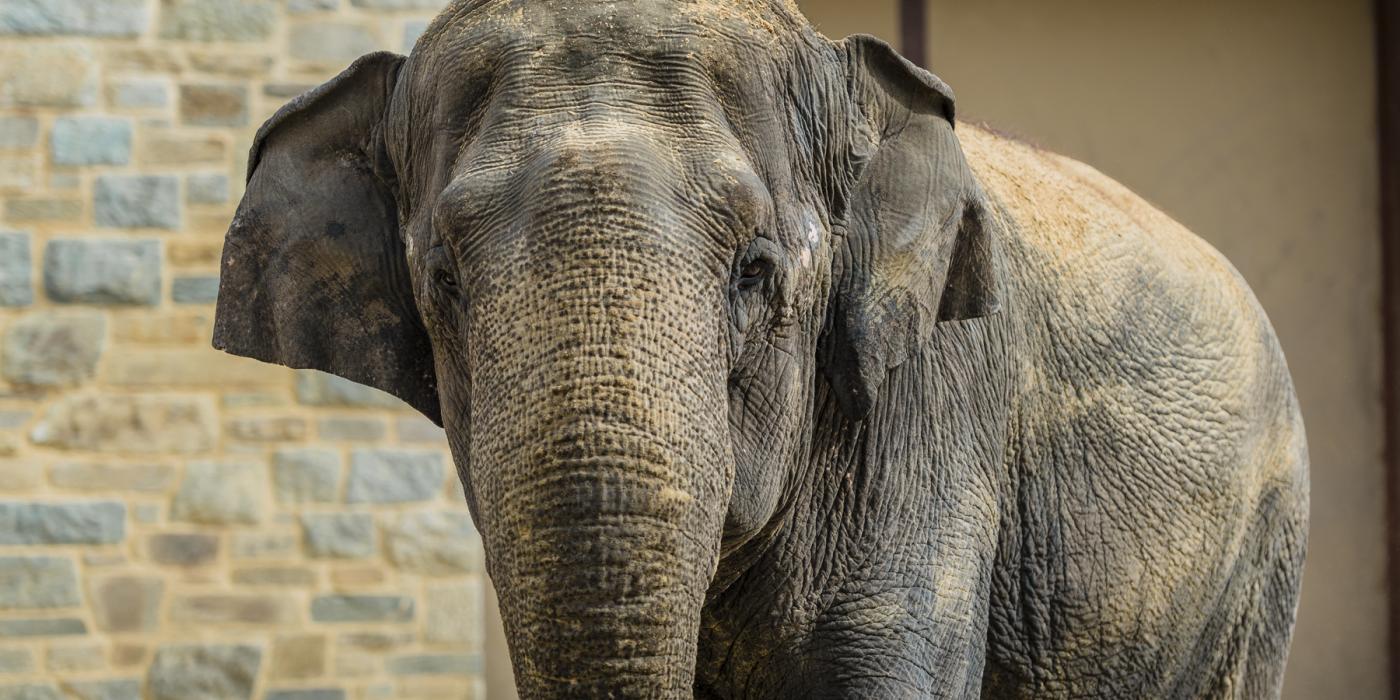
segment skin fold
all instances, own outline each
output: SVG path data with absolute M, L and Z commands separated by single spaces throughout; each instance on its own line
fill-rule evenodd
M 871 36 L 828 41 L 782 0 L 672 1 L 459 0 L 433 22 L 409 57 L 374 53 L 281 110 L 260 130 L 250 155 L 248 188 L 226 239 L 214 345 L 239 355 L 333 373 L 392 392 L 445 427 L 501 602 L 517 678 L 523 697 L 1175 698 L 1277 696 L 1291 633 L 1306 539 L 1308 454 L 1284 357 L 1263 312 L 1235 270 L 1204 242 L 1091 168 L 957 120 L 951 90 Z

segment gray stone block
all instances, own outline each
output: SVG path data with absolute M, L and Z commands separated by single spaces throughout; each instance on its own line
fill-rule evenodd
M 160 564 L 185 567 L 199 566 L 214 561 L 217 556 L 219 548 L 219 538 L 215 535 L 196 533 L 158 533 L 150 536 L 147 541 L 147 550 L 152 561 Z
M 350 472 L 347 489 L 347 501 L 353 503 L 397 503 L 432 500 L 442 493 L 444 480 L 444 470 L 442 454 L 438 452 L 385 449 L 357 449 L 352 452 Z
M 227 175 L 219 173 L 197 173 L 186 176 L 186 201 L 193 204 L 217 204 L 226 203 L 230 198 L 229 179 Z
M 132 125 L 125 119 L 106 117 L 64 117 L 56 119 L 50 137 L 52 163 L 57 165 L 70 166 L 103 165 L 126 165 L 130 160 L 132 145 Z
M 147 23 L 146 3 L 142 0 L 5 0 L 0 6 L 0 35 L 78 35 L 102 37 L 135 37 L 141 34 Z
M 258 647 L 247 645 L 173 645 L 160 648 L 147 674 L 147 690 L 151 700 L 248 700 L 251 696 L 261 662 L 262 652 Z
M 94 191 L 94 216 L 98 226 L 112 228 L 155 228 L 172 230 L 181 228 L 181 209 L 178 180 L 175 176 L 152 175 L 106 175 L 97 178 Z
M 173 520 L 213 524 L 256 524 L 263 519 L 265 510 L 264 495 L 267 491 L 266 471 L 262 466 L 254 463 L 201 461 L 189 463 L 180 489 L 172 501 L 171 516 Z
M 351 622 L 411 622 L 414 616 L 415 605 L 412 598 L 396 596 L 352 595 L 324 595 L 313 598 L 311 612 L 313 621 L 330 623 Z
M 164 582 L 161 578 L 123 575 L 102 579 L 93 584 L 91 598 L 94 622 L 101 631 L 110 633 L 143 632 L 151 631 L 158 626 L 160 605 L 164 592 Z
M 113 105 L 119 108 L 128 109 L 142 109 L 159 108 L 167 106 L 170 101 L 170 92 L 168 87 L 164 82 L 152 80 L 134 80 L 112 86 L 110 94 Z
M 83 603 L 78 589 L 76 568 L 72 560 L 66 558 L 41 556 L 30 557 L 18 556 L 2 556 L 0 560 L 0 610 L 27 609 L 43 609 L 77 607 Z M 0 533 L 4 533 L 4 527 L 0 525 Z
M 40 618 L 38 619 L 8 619 L 0 620 L 0 638 L 18 638 L 87 635 L 86 623 L 76 618 Z
M 192 276 L 190 277 L 177 277 L 172 282 L 172 299 L 175 303 L 184 304 L 208 304 L 216 302 L 219 286 L 219 278 L 215 276 Z
M 126 505 L 120 502 L 100 501 L 91 502 L 34 503 L 30 502 L 0 502 L 0 545 L 112 544 L 124 541 Z
M 63 684 L 64 690 L 76 700 L 141 700 L 141 682 L 137 679 L 119 679 L 117 680 L 78 681 L 68 681 Z
M 264 695 L 264 700 L 346 700 L 346 694 L 343 689 L 335 688 L 319 688 L 317 689 L 302 689 L 270 690 Z
M 295 59 L 326 65 L 340 65 L 348 63 L 362 55 L 378 49 L 377 42 L 371 33 L 363 26 L 336 22 L 326 22 L 297 25 L 290 30 L 288 41 L 288 53 Z
M 376 442 L 384 439 L 387 435 L 387 424 L 382 419 L 365 417 L 329 417 L 318 420 L 318 435 L 322 440 L 331 441 L 351 441 Z
M 0 700 L 65 700 L 54 686 L 46 684 L 26 683 L 0 686 Z
M 0 232 L 0 306 L 27 306 L 33 303 L 34 296 L 33 291 L 31 241 L 30 234 L 19 232 Z
M 308 555 L 317 558 L 365 558 L 373 555 L 375 551 L 375 529 L 373 519 L 368 513 L 310 513 L 301 515 L 304 537 L 303 542 Z
M 291 14 L 298 14 L 321 11 L 334 10 L 339 7 L 340 0 L 286 0 L 287 11 Z
M 58 239 L 48 242 L 44 262 L 44 284 L 49 297 L 56 302 L 67 303 L 154 305 L 159 303 L 161 290 L 160 242 L 152 240 Z
M 402 570 L 429 575 L 452 575 L 480 570 L 482 558 L 481 542 L 467 512 L 461 511 L 404 512 L 384 528 L 388 558 Z
M 334 452 L 327 450 L 304 448 L 278 450 L 273 457 L 274 487 L 278 502 L 285 503 L 327 502 L 337 500 L 341 470 L 339 456 Z
M 0 649 L 0 674 L 13 674 L 30 673 L 35 669 L 34 656 L 26 649 Z
M 197 396 L 68 393 L 49 406 L 40 420 L 30 432 L 30 439 L 40 445 L 64 449 L 148 453 L 196 453 L 208 451 L 215 445 L 217 433 L 212 400 Z
M 378 408 L 408 408 L 405 404 L 395 397 L 379 390 L 336 376 L 312 370 L 298 370 L 297 375 L 296 391 L 299 402 L 306 405 Z
M 272 34 L 276 19 L 275 6 L 268 0 L 161 0 L 159 30 L 161 38 L 194 41 L 262 41 Z
M 38 121 L 34 117 L 22 116 L 0 116 L 0 148 L 11 149 L 31 148 L 37 144 L 38 130 Z
M 25 315 L 11 324 L 4 336 L 2 357 L 4 376 L 12 382 L 22 385 L 56 387 L 77 385 L 93 377 L 105 344 L 106 316 L 96 311 L 77 311 L 37 312 Z
M 387 665 L 390 673 L 396 675 L 449 675 L 468 676 L 482 673 L 482 658 L 476 654 L 416 654 L 393 658 Z

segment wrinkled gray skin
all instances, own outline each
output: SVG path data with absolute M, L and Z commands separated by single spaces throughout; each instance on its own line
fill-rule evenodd
M 954 123 L 952 96 L 942 83 L 869 36 L 829 42 L 779 0 L 676 1 L 459 0 L 436 20 L 408 58 L 375 53 L 286 107 L 261 129 L 250 160 L 248 189 L 228 236 L 214 343 L 236 354 L 332 372 L 391 391 L 445 426 L 500 596 L 518 682 L 525 697 L 1256 697 L 1276 695 L 1290 635 L 1305 537 L 1306 453 L 1288 375 L 1267 322 L 1230 268 L 1194 241 L 1075 171 L 1073 164 Z

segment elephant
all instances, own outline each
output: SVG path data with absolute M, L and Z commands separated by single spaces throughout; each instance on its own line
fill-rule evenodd
M 229 353 L 333 374 L 387 391 L 443 426 L 499 598 L 517 682 L 523 697 L 1177 698 L 1277 696 L 1292 631 L 1306 541 L 1308 456 L 1300 413 L 1284 357 L 1267 317 L 1239 274 L 1209 245 L 1095 169 L 956 117 L 951 88 L 871 35 L 828 40 L 787 0 L 454 0 L 405 55 L 373 53 L 281 108 L 258 131 L 249 154 L 246 188 L 226 235 L 212 343 Z

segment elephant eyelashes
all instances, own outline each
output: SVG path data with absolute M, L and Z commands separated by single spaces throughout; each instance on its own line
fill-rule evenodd
M 456 296 L 458 289 L 458 280 L 452 269 L 451 262 L 445 248 L 438 244 L 429 251 L 426 261 L 429 272 L 429 278 L 436 289 L 450 296 Z
M 745 291 L 756 288 L 761 285 L 771 270 L 772 266 L 771 262 L 763 259 L 755 259 L 745 264 L 741 270 L 737 283 L 738 288 Z
M 455 292 L 457 288 L 457 281 L 455 275 L 446 270 L 437 270 L 434 274 L 433 279 L 437 285 L 450 292 Z

